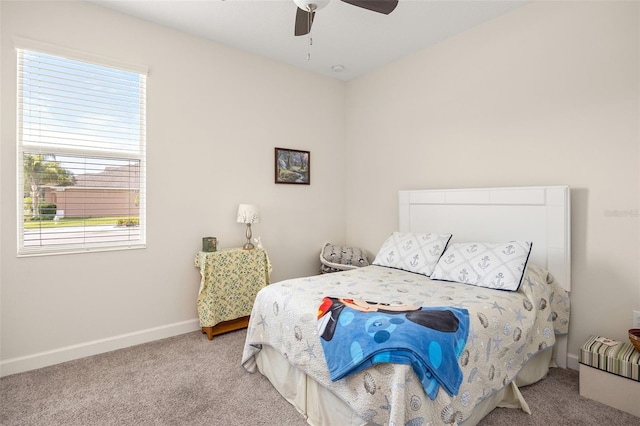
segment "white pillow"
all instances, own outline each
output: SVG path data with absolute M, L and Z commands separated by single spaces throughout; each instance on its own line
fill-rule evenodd
M 453 234 L 417 233 L 406 233 L 394 232 L 385 242 L 377 254 L 373 264 L 380 266 L 385 266 L 430 276 L 435 266 L 445 249 Z
M 513 291 L 518 290 L 523 277 L 532 247 L 532 242 L 524 241 L 514 241 L 505 243 L 454 243 L 449 246 L 438 262 L 432 274 L 430 279 L 459 282 L 489 288 Z

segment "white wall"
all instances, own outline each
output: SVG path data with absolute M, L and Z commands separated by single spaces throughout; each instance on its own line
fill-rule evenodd
M 347 188 L 347 241 L 375 252 L 390 232 L 397 229 L 396 203 L 398 190 L 407 189 L 542 185 L 569 185 L 572 189 L 572 312 L 568 352 L 575 354 L 589 334 L 601 334 L 626 341 L 631 322 L 631 310 L 640 308 L 638 195 L 639 191 L 639 101 L 640 89 L 639 2 L 536 2 L 347 84 L 347 183 L 356 182 Z M 377 214 L 380 210 L 390 212 L 385 217 Z
M 234 221 L 238 203 L 257 203 L 261 206 L 262 222 L 254 227 L 254 236 L 260 236 L 272 259 L 274 281 L 317 272 L 319 249 L 325 240 L 344 241 L 344 197 L 335 192 L 344 178 L 344 83 L 250 55 L 82 2 L 1 2 L 1 134 L 0 157 L 1 218 L 1 367 L 4 374 L 198 328 L 195 302 L 200 276 L 192 262 L 204 236 L 217 236 L 221 247 L 240 246 L 244 241 L 245 226 Z M 16 258 L 16 115 L 16 56 L 12 39 L 13 35 L 148 66 L 148 207 L 148 247 L 144 250 L 26 258 Z M 274 185 L 274 146 L 311 151 L 311 185 Z M 309 109 L 323 126 L 308 127 Z

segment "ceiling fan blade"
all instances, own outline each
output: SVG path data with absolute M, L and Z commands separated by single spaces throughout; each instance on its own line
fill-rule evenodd
M 398 0 L 342 0 L 343 2 L 359 7 L 372 11 L 388 15 L 395 9 L 398 3 Z
M 294 32 L 295 36 L 299 36 L 308 34 L 310 32 L 313 21 L 316 12 L 311 12 L 307 11 L 297 8 L 296 12 L 295 27 Z

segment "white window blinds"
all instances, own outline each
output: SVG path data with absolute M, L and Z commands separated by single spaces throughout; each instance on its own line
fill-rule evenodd
M 105 61 L 98 64 L 18 47 L 18 255 L 63 253 L 144 247 L 146 239 L 145 202 L 146 74 L 104 65 Z

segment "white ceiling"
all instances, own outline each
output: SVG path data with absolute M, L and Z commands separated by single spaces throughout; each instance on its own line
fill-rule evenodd
M 402 0 L 389 16 L 359 8 L 338 0 L 331 0 L 327 6 L 317 11 L 312 28 L 312 46 L 307 36 L 293 36 L 296 6 L 292 0 L 86 0 L 93 3 L 242 50 L 345 81 L 363 75 L 381 66 L 440 42 L 445 39 L 527 4 L 530 0 L 438 0 Z M 344 71 L 336 72 L 331 69 L 335 65 L 343 65 Z

